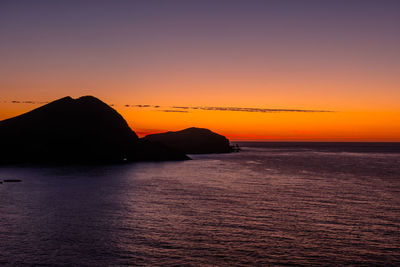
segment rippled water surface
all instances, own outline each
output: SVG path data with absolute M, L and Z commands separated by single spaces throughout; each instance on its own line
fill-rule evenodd
M 400 265 L 400 154 L 353 150 L 322 149 L 317 147 L 272 147 L 261 144 L 244 145 L 242 153 L 193 156 L 194 160 L 182 162 L 154 163 L 142 163 L 114 166 L 90 167 L 0 167 L 0 179 L 22 179 L 21 183 L 0 183 L 0 264 L 17 265 L 65 265 L 74 266 L 147 265 L 239 266 L 250 265 L 348 265 Z

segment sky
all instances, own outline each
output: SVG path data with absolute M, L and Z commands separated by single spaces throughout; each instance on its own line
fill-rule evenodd
M 400 141 L 400 1 L 378 0 L 275 0 L 228 0 L 180 0 L 104 1 L 0 0 L 0 120 L 21 114 L 53 100 L 66 96 L 94 95 L 114 107 L 140 136 L 151 133 L 182 129 L 193 126 L 207 128 L 222 134 L 233 140 L 299 141 Z

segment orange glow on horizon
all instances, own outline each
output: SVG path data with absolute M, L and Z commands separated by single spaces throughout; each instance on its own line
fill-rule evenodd
M 208 128 L 233 140 L 242 140 L 253 141 L 257 140 L 268 141 L 400 141 L 400 112 L 394 111 L 389 112 L 375 111 L 349 111 L 326 113 L 284 113 L 264 113 L 221 111 L 191 111 L 187 113 L 167 113 L 150 110 L 138 110 L 126 108 L 118 109 L 126 118 L 131 127 L 137 131 L 140 136 L 167 131 L 175 131 L 190 127 L 197 127 Z
M 149 107 L 141 108 L 131 106 L 127 107 L 119 105 L 112 106 L 124 117 L 132 129 L 141 137 L 150 134 L 168 131 L 176 131 L 191 127 L 207 128 L 213 131 L 226 136 L 232 141 L 369 141 L 400 142 L 400 111 L 362 110 L 326 112 L 304 112 L 273 112 L 269 113 L 229 111 L 188 110 L 187 112 L 162 112 L 167 107 L 153 108 Z M 0 103 L 0 120 L 18 115 L 40 106 L 39 104 L 9 103 Z

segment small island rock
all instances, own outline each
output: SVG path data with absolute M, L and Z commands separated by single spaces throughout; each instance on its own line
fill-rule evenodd
M 227 138 L 208 129 L 192 127 L 183 130 L 174 132 L 170 131 L 165 133 L 153 134 L 148 135 L 143 138 L 143 140 L 154 142 L 159 142 L 171 148 L 179 151 L 186 154 L 196 154 L 219 153 L 229 153 L 233 151 L 229 141 Z

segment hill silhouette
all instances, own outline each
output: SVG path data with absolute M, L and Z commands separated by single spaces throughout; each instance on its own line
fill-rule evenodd
M 77 99 L 69 97 L 62 98 L 24 114 L 0 122 L 0 163 L 115 163 L 129 161 L 156 160 L 182 160 L 189 158 L 184 154 L 157 143 L 153 143 L 139 140 L 136 134 L 118 112 L 100 100 L 92 96 L 85 96 Z
M 153 134 L 145 136 L 143 139 L 144 140 L 155 142 L 159 142 L 171 148 L 179 151 L 186 154 L 195 154 L 218 153 L 227 153 L 232 152 L 232 148 L 227 138 L 208 129 L 192 127 L 183 130 L 174 132 L 170 131 L 165 133 Z

